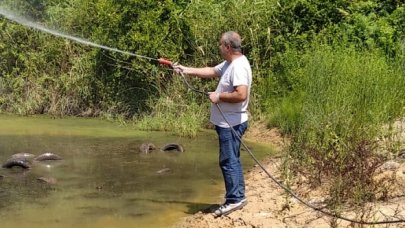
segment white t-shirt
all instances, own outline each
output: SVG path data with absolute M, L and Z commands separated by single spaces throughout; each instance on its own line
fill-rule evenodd
M 249 60 L 243 55 L 235 59 L 231 62 L 224 61 L 213 68 L 220 74 L 220 80 L 216 89 L 215 92 L 219 93 L 230 92 L 234 91 L 234 87 L 242 85 L 248 86 L 248 95 L 246 100 L 242 102 L 236 103 L 218 102 L 220 107 L 231 126 L 234 126 L 242 123 L 248 120 L 248 115 L 247 110 L 249 99 L 252 77 L 252 73 Z M 215 104 L 211 104 L 211 111 L 210 122 L 217 126 L 226 128 L 230 127 L 224 119 Z

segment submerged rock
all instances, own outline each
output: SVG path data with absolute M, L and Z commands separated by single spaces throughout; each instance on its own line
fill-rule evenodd
M 14 154 L 10 157 L 13 159 L 24 160 L 22 159 L 26 160 L 30 160 L 34 158 L 35 156 L 34 154 L 28 153 L 18 153 Z
M 2 166 L 3 168 L 7 168 L 20 167 L 26 169 L 30 169 L 31 167 L 31 163 L 28 161 L 24 159 L 19 159 L 9 158 Z
M 156 149 L 156 146 L 154 144 L 150 143 L 144 143 L 139 147 L 139 151 L 142 153 L 146 153 L 145 154 L 151 153 L 151 151 Z
M 56 154 L 52 153 L 44 153 L 38 156 L 33 160 L 38 161 L 55 160 L 60 160 L 64 159 L 60 156 Z
M 160 174 L 167 172 L 168 172 L 172 169 L 168 168 L 164 168 L 164 169 L 159 170 L 155 173 Z
M 52 184 L 56 184 L 57 182 L 56 178 L 50 177 L 40 177 L 38 178 L 37 179 L 37 180 L 43 183 Z
M 182 145 L 180 144 L 174 143 L 170 143 L 165 145 L 161 148 L 161 151 L 169 152 L 171 151 L 184 152 L 184 149 Z

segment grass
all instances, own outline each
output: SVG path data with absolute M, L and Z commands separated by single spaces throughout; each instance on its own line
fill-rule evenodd
M 381 142 L 376 141 L 383 133 L 382 126 L 393 122 L 404 114 L 405 87 L 405 78 L 402 71 L 395 64 L 391 64 L 382 53 L 370 51 L 358 51 L 351 47 L 320 45 L 314 44 L 312 48 L 301 54 L 301 60 L 286 72 L 298 78 L 293 91 L 280 100 L 277 108 L 270 110 L 269 121 L 272 125 L 279 126 L 292 135 L 293 141 L 289 153 L 297 167 L 304 167 L 314 181 L 320 183 L 325 177 L 335 181 L 330 190 L 335 199 L 350 200 L 360 204 L 373 198 L 376 190 L 376 184 L 372 178 L 376 169 L 388 154 L 381 154 Z
M 405 41 L 399 41 L 398 47 L 385 53 L 396 53 L 392 60 L 378 50 L 385 47 L 370 45 L 370 41 L 387 39 L 388 35 L 374 33 L 384 27 L 392 37 L 386 43 L 404 39 L 399 26 L 378 23 L 391 16 L 390 21 L 401 21 L 402 17 L 393 15 L 379 15 L 378 20 L 370 19 L 381 13 L 377 8 L 364 13 L 365 23 L 351 19 L 351 15 L 334 14 L 337 3 L 319 3 L 308 1 L 275 1 L 197 0 L 188 2 L 184 8 L 174 8 L 170 1 L 158 5 L 167 7 L 160 10 L 152 7 L 151 12 L 115 1 L 90 1 L 86 4 L 65 4 L 50 5 L 48 11 L 38 15 L 49 15 L 55 24 L 101 43 L 152 57 L 168 57 L 185 65 L 200 66 L 213 66 L 221 61 L 218 51 L 218 41 L 222 32 L 229 30 L 239 31 L 243 38 L 243 50 L 251 62 L 254 76 L 250 109 L 252 120 L 268 119 L 269 125 L 278 127 L 293 140 L 288 154 L 293 159 L 285 163 L 296 167 L 305 167 L 309 176 L 319 183 L 326 177 L 336 180 L 330 190 L 335 202 L 352 198 L 359 203 L 372 199 L 376 184 L 371 178 L 376 166 L 389 153 L 395 153 L 398 144 L 387 139 L 387 145 L 381 145 L 377 138 L 390 138 L 391 131 L 382 131 L 382 126 L 391 126 L 392 122 L 404 116 L 405 108 Z M 194 137 L 208 122 L 209 102 L 198 95 L 188 92 L 179 78 L 167 79 L 169 73 L 151 63 L 78 45 L 10 23 L 2 18 L 0 22 L 2 29 L 0 47 L 4 47 L 0 60 L 0 111 L 22 114 L 35 114 L 99 116 L 125 123 L 133 117 L 133 122 L 138 129 L 168 131 L 181 136 Z M 192 84 L 206 91 L 212 90 L 217 81 L 192 80 Z M 311 41 L 316 34 L 343 45 L 326 45 Z M 100 14 L 87 15 L 88 8 L 98 6 Z M 335 37 L 347 37 L 353 43 L 343 43 Z M 349 46 L 353 44 L 373 49 L 363 50 Z M 362 10 L 353 10 L 352 15 L 357 16 Z M 350 7 L 356 3 L 339 3 Z M 398 35 L 394 36 L 393 29 L 398 29 Z M 84 15 L 80 24 L 76 19 Z M 324 10 L 313 10 L 325 6 Z M 155 18 L 158 12 L 162 14 Z
M 209 106 L 209 102 L 205 98 L 198 97 L 199 95 L 188 93 L 184 88 L 181 79 L 176 77 L 166 90 L 161 90 L 161 96 L 156 99 L 149 100 L 150 112 L 142 115 L 135 119 L 135 125 L 139 130 L 169 131 L 181 136 L 190 137 L 196 137 L 199 130 L 204 127 L 207 122 Z

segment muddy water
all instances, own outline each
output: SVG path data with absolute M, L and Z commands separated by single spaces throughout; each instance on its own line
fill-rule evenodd
M 179 138 L 168 133 L 156 132 L 137 132 L 130 126 L 119 126 L 115 123 L 89 119 L 55 119 L 40 117 L 20 117 L 0 115 L 0 162 L 3 163 L 11 154 L 25 152 L 37 155 L 46 152 L 52 152 L 64 157 L 63 161 L 36 162 L 28 172 L 19 168 L 7 169 L 0 168 L 0 227 L 167 227 L 177 222 L 180 218 L 206 207 L 210 204 L 222 202 L 223 182 L 217 163 L 217 142 L 214 131 L 203 132 L 195 139 Z M 180 143 L 184 145 L 186 152 L 179 154 L 155 151 L 150 154 L 140 154 L 137 149 L 142 142 L 152 142 L 158 147 L 170 142 Z M 258 145 L 249 144 L 259 158 L 270 150 Z M 253 165 L 252 160 L 243 152 L 245 170 Z M 38 181 L 39 177 L 53 178 L 57 184 L 48 184 Z

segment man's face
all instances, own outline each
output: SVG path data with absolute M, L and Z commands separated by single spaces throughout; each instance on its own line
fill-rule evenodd
M 230 48 L 228 44 L 228 46 L 224 44 L 223 39 L 222 37 L 220 40 L 220 43 L 219 47 L 221 56 L 223 59 L 227 59 L 227 57 L 229 53 L 229 48 Z

